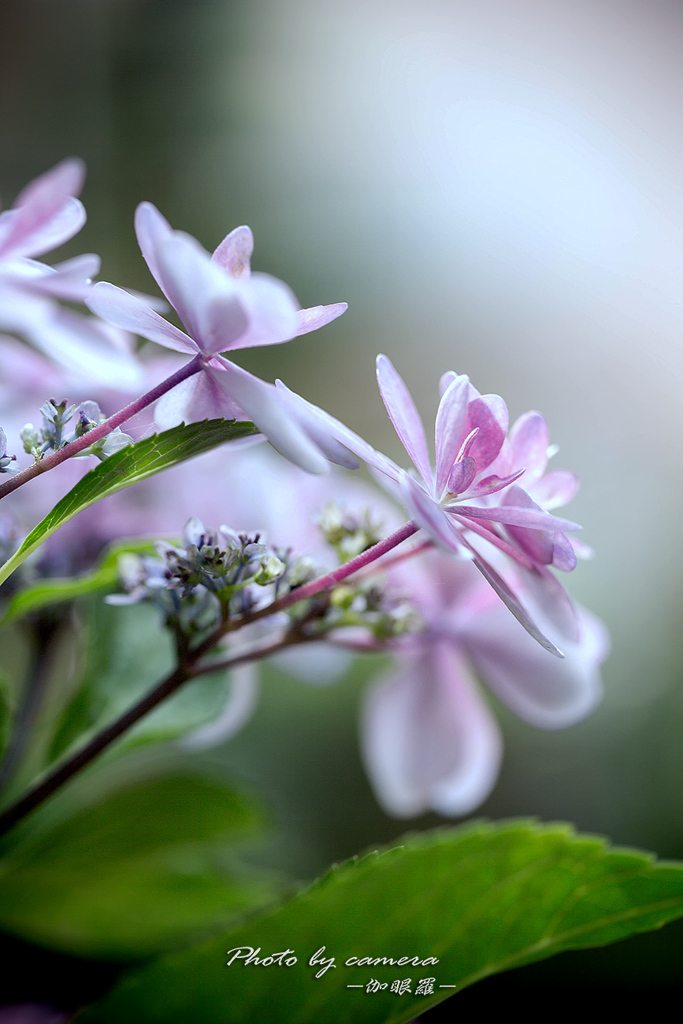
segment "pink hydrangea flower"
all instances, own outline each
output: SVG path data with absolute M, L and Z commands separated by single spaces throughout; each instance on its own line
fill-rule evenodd
M 82 302 L 100 265 L 99 256 L 86 254 L 51 267 L 36 259 L 71 239 L 85 223 L 86 213 L 77 196 L 83 184 L 85 169 L 80 160 L 70 159 L 62 162 L 27 186 L 18 197 L 13 208 L 0 213 L 0 327 L 27 340 L 68 371 L 97 382 L 105 382 L 117 378 L 123 386 L 140 384 L 140 369 L 125 336 L 99 321 L 59 307 L 55 300 Z
M 576 640 L 577 628 L 573 608 L 566 593 L 548 568 L 549 563 L 565 569 L 572 567 L 573 549 L 564 532 L 581 529 L 576 523 L 553 516 L 515 482 L 523 478 L 527 467 L 519 461 L 533 455 L 532 480 L 541 498 L 544 457 L 539 454 L 542 430 L 538 425 L 529 433 L 522 422 L 510 441 L 507 436 L 508 414 L 504 401 L 497 395 L 481 396 L 465 375 L 445 374 L 435 429 L 436 467 L 432 467 L 423 424 L 407 387 L 386 356 L 377 356 L 378 385 L 390 418 L 415 468 L 408 472 L 377 451 L 346 426 L 278 384 L 303 428 L 313 437 L 325 432 L 366 462 L 380 482 L 403 503 L 414 522 L 423 529 L 437 546 L 459 557 L 471 560 L 519 621 L 540 644 L 559 657 L 562 651 L 539 629 L 520 598 L 494 566 L 491 549 L 502 551 L 524 571 L 523 588 L 543 598 L 570 640 Z M 564 476 L 556 484 L 551 476 L 546 484 L 553 499 L 569 488 Z
M 378 799 L 390 814 L 407 818 L 431 809 L 445 815 L 465 815 L 483 803 L 496 782 L 502 754 L 500 731 L 474 680 L 478 677 L 522 719 L 539 728 L 560 729 L 577 722 L 592 711 L 601 697 L 600 665 L 608 653 L 609 642 L 604 625 L 586 611 L 577 608 L 578 634 L 576 641 L 562 640 L 566 656 L 561 660 L 550 656 L 508 615 L 502 603 L 468 563 L 433 555 L 393 570 L 392 580 L 416 605 L 424 620 L 424 630 L 397 643 L 398 667 L 371 688 L 363 705 L 361 737 L 364 761 Z M 555 636 L 552 622 L 538 610 L 539 625 L 551 637 Z
M 325 472 L 328 465 L 319 448 L 293 418 L 277 390 L 218 354 L 224 351 L 248 347 L 277 344 L 325 325 L 347 309 L 344 303 L 301 310 L 288 286 L 267 274 L 251 274 L 250 259 L 253 243 L 251 231 L 243 226 L 230 233 L 210 256 L 193 237 L 173 230 L 154 206 L 145 202 L 137 208 L 135 225 L 141 251 L 156 281 L 187 329 L 187 334 L 165 320 L 143 300 L 107 283 L 97 283 L 87 301 L 89 308 L 108 322 L 176 351 L 202 359 L 202 370 L 165 395 L 157 407 L 157 420 L 162 426 L 213 416 L 250 418 L 281 453 L 310 472 Z

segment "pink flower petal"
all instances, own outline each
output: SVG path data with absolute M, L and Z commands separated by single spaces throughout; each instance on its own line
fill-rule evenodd
M 183 332 L 169 323 L 137 297 L 109 283 L 99 282 L 91 290 L 85 301 L 89 309 L 108 322 L 173 350 L 195 355 L 199 350 L 194 341 Z
M 409 456 L 426 484 L 431 487 L 433 479 L 423 424 L 407 387 L 386 356 L 380 355 L 377 358 L 377 379 L 381 395 L 390 418 Z
M 487 580 L 512 614 L 524 628 L 545 650 L 559 658 L 564 657 L 563 653 L 541 630 L 522 605 L 517 596 L 493 567 L 481 556 L 474 551 L 473 563 Z
M 510 441 L 514 454 L 516 466 L 527 470 L 525 480 L 534 480 L 541 477 L 545 470 L 548 459 L 549 436 L 547 423 L 544 417 L 536 411 L 530 411 L 518 418 L 510 430 Z
M 212 263 L 209 256 L 195 240 L 178 232 L 174 232 L 157 246 L 156 255 L 162 290 L 179 315 L 199 350 L 208 356 L 232 348 L 249 327 L 249 317 L 240 296 L 238 287 L 217 265 Z
M 524 597 L 524 601 L 534 619 L 547 623 L 553 634 L 563 646 L 572 643 L 579 641 L 579 631 L 576 608 L 563 585 L 545 566 L 536 565 L 530 569 L 521 566 L 517 568 L 520 580 L 520 587 Z
M 507 532 L 513 541 L 533 562 L 548 565 L 553 561 L 554 540 L 555 534 L 552 530 L 544 529 L 533 529 L 525 528 L 515 524 L 507 524 Z M 524 491 L 520 487 L 511 488 L 503 498 L 503 504 L 507 504 L 508 500 L 518 506 L 537 512 L 543 513 L 543 509 Z
M 385 456 L 378 452 L 358 435 L 328 413 L 288 389 L 279 379 L 276 383 L 277 389 L 282 391 L 300 423 L 332 461 L 355 468 L 356 464 L 349 464 L 349 455 L 344 453 L 337 445 L 355 454 L 382 477 L 396 483 L 402 472 L 397 465 Z
M 254 247 L 254 240 L 252 230 L 247 226 L 240 226 L 231 231 L 213 252 L 211 259 L 225 270 L 233 279 L 241 278 L 248 279 L 251 272 L 250 262 Z
M 427 640 L 426 649 L 411 659 L 404 670 L 387 677 L 370 691 L 363 707 L 361 741 L 365 765 L 379 801 L 391 815 L 410 818 L 432 808 L 445 815 L 464 815 L 475 809 L 489 794 L 498 774 L 502 750 L 500 735 L 495 723 L 470 680 L 463 660 L 450 644 Z
M 126 346 L 119 334 L 106 324 L 68 309 L 58 309 L 43 323 L 36 323 L 27 333 L 32 343 L 42 350 L 45 354 L 75 375 L 101 385 L 111 386 L 113 382 L 123 392 L 142 386 L 144 379 L 142 367 L 138 360 Z
M 528 529 L 547 529 L 553 531 L 569 531 L 582 529 L 579 525 L 567 520 L 552 516 L 539 507 L 535 508 L 506 505 L 487 507 L 468 506 L 460 503 L 456 503 L 451 506 L 447 506 L 449 513 L 466 518 L 485 519 L 496 522 Z M 513 490 L 521 490 L 513 485 Z
M 560 470 L 552 470 L 533 484 L 533 495 L 536 501 L 546 509 L 551 509 L 565 505 L 574 497 L 578 490 L 579 484 L 575 475 L 571 472 Z
M 298 333 L 299 313 L 297 301 L 288 285 L 269 275 L 256 273 L 247 281 L 239 283 L 238 294 L 248 319 L 246 329 L 227 347 L 231 349 L 277 344 L 290 340 Z
M 463 547 L 463 543 L 459 533 L 438 503 L 428 495 L 423 486 L 402 470 L 399 479 L 400 494 L 409 514 L 416 524 L 426 531 L 439 546 L 449 552 L 467 556 L 467 549 Z
M 544 729 L 564 728 L 580 720 L 594 710 L 602 695 L 599 665 L 606 655 L 606 632 L 600 622 L 583 610 L 578 610 L 580 633 L 576 643 L 564 643 L 565 658 L 561 660 L 551 657 L 514 623 L 500 604 L 472 620 L 461 639 L 478 672 L 500 699 L 520 717 L 531 724 Z
M 4 226 L 0 238 L 0 251 L 5 255 L 10 253 L 14 256 L 38 256 L 57 247 L 77 233 L 85 221 L 85 212 L 83 206 L 75 197 L 81 190 L 85 174 L 84 163 L 77 159 L 69 159 L 62 162 L 26 186 L 17 199 L 13 210 L 2 215 L 2 220 L 11 226 L 8 232 Z
M 477 466 L 475 461 L 471 456 L 466 456 L 463 460 L 454 464 L 447 482 L 448 491 L 452 494 L 459 494 L 464 492 L 468 489 L 475 477 L 477 472 Z
M 296 335 L 299 336 L 310 332 L 326 325 L 343 314 L 348 309 L 348 304 L 344 302 L 327 305 L 321 305 L 299 310 L 297 314 L 298 325 Z
M 164 395 L 155 406 L 154 420 L 159 429 L 166 430 L 182 422 L 196 422 L 206 419 L 220 418 L 244 420 L 248 418 L 244 411 L 225 391 L 210 371 L 202 371 L 183 381 Z
M 153 204 L 146 201 L 138 205 L 135 214 L 135 229 L 139 247 L 152 275 L 163 290 L 157 256 L 157 252 L 160 244 L 172 235 L 173 231 L 170 225 Z
M 224 372 L 208 371 L 219 384 L 239 405 L 250 419 L 283 456 L 311 473 L 320 474 L 329 472 L 329 463 L 292 415 L 286 402 L 277 388 L 264 382 L 229 361 L 224 360 Z
M 458 455 L 465 436 L 465 426 L 467 419 L 467 405 L 469 393 L 469 378 L 465 375 L 454 378 L 441 399 L 437 412 L 435 428 L 436 460 L 436 494 L 441 495 L 447 486 L 450 473 Z
M 276 386 L 294 416 L 307 434 L 331 462 L 349 469 L 357 469 L 359 465 L 358 461 L 340 438 L 344 437 L 349 438 L 353 434 L 345 426 L 319 408 L 312 405 L 288 388 L 278 379 Z
M 469 402 L 467 412 L 466 433 L 479 426 L 479 432 L 471 449 L 470 453 L 476 461 L 480 473 L 495 461 L 507 436 L 508 416 L 507 408 L 503 399 L 496 395 L 488 395 L 475 398 Z
M 524 470 L 522 469 L 503 478 L 496 475 L 490 475 L 479 481 L 471 490 L 467 495 L 468 499 L 485 495 L 492 494 L 508 486 L 524 474 Z
M 556 568 L 565 571 L 572 571 L 577 566 L 577 556 L 572 543 L 562 532 L 554 534 L 553 546 L 552 565 Z

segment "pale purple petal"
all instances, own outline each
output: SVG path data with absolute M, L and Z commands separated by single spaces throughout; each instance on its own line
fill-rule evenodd
M 36 268 L 37 273 L 22 281 L 31 291 L 75 302 L 83 301 L 90 290 L 91 278 L 99 272 L 100 258 L 94 254 L 85 254 L 52 267 L 29 260 L 23 260 L 24 267 Z
M 435 428 L 436 460 L 436 494 L 441 495 L 448 484 L 449 474 L 458 455 L 465 436 L 465 425 L 467 418 L 467 407 L 469 392 L 469 379 L 465 374 L 454 378 L 441 399 L 437 413 Z
M 504 400 L 496 395 L 489 395 L 476 398 L 469 402 L 465 432 L 468 433 L 477 426 L 480 430 L 475 440 L 470 453 L 477 463 L 480 472 L 492 464 L 497 457 L 506 438 L 508 423 L 508 412 Z
M 475 461 L 471 456 L 466 456 L 461 461 L 454 464 L 447 482 L 448 491 L 452 494 L 458 494 L 466 491 L 476 476 L 477 470 L 477 466 Z
M 415 816 L 431 808 L 445 815 L 464 815 L 475 809 L 489 794 L 497 778 L 502 752 L 501 739 L 496 725 L 469 678 L 463 660 L 452 645 L 435 641 L 416 658 L 411 658 L 406 669 L 388 677 L 373 687 L 366 699 L 362 715 L 361 744 L 367 771 L 379 801 L 390 814 L 402 817 Z
M 254 376 L 226 360 L 223 372 L 207 371 L 240 406 L 255 425 L 282 455 L 309 472 L 319 474 L 329 472 L 329 464 L 320 451 L 291 414 L 289 407 L 278 389 Z
M 143 384 L 144 374 L 141 364 L 135 356 L 126 346 L 118 333 L 94 318 L 84 316 L 67 309 L 57 309 L 49 319 L 26 332 L 31 342 L 73 374 L 97 384 L 111 386 L 113 382 L 123 391 L 130 390 Z
M 26 185 L 16 198 L 14 208 L 29 207 L 42 215 L 37 219 L 44 220 L 46 211 L 57 211 L 68 197 L 78 195 L 83 187 L 86 172 L 85 163 L 79 158 L 73 157 L 65 159 L 43 174 Z
M 3 215 L 3 229 L 0 248 L 3 254 L 38 256 L 59 246 L 75 235 L 86 220 L 84 207 L 75 197 L 81 190 L 85 173 L 84 163 L 77 159 L 69 159 L 62 162 L 29 184 L 18 197 L 13 210 Z M 9 231 L 4 227 L 9 222 Z
M 510 430 L 510 441 L 515 457 L 515 465 L 527 470 L 527 479 L 537 479 L 543 475 L 548 461 L 549 435 L 547 423 L 544 417 L 538 412 L 530 411 L 518 418 Z
M 173 233 L 171 226 L 154 205 L 148 202 L 144 202 L 139 204 L 136 210 L 134 219 L 136 235 L 141 252 L 148 266 L 150 271 L 162 290 L 163 286 L 157 256 L 158 249 L 161 243 L 171 237 Z
M 606 632 L 602 623 L 583 610 L 578 609 L 580 636 L 576 643 L 564 644 L 565 659 L 560 660 L 551 657 L 514 623 L 501 605 L 472 620 L 462 641 L 480 675 L 503 702 L 522 719 L 540 728 L 557 729 L 572 725 L 593 711 L 602 695 L 599 667 L 607 652 Z
M 238 287 L 217 265 L 212 263 L 210 257 L 194 239 L 179 232 L 175 232 L 157 245 L 156 256 L 162 290 L 179 315 L 199 350 L 208 356 L 231 348 L 246 331 L 249 324 L 249 317 L 244 307 Z
M 201 371 L 183 381 L 164 395 L 155 405 L 154 420 L 159 429 L 166 430 L 182 422 L 188 423 L 217 418 L 234 419 L 247 419 L 246 415 L 236 402 L 228 395 L 209 371 Z
M 572 538 L 571 541 L 575 553 L 578 559 L 579 558 L 587 560 L 594 558 L 595 553 L 593 548 L 576 538 Z
M 531 529 L 512 524 L 507 524 L 507 532 L 513 541 L 533 562 L 548 565 L 553 561 L 554 543 L 555 534 L 552 530 L 544 529 Z M 503 505 L 509 500 L 517 506 L 521 506 L 534 511 L 543 513 L 543 509 L 524 491 L 518 487 L 513 487 L 503 498 Z M 509 492 L 513 492 L 512 497 Z
M 438 502 L 428 495 L 423 486 L 408 474 L 402 471 L 399 478 L 400 494 L 409 514 L 416 524 L 426 531 L 439 546 L 449 552 L 467 556 L 467 549 L 462 546 L 462 538 Z
M 342 424 L 321 409 L 313 405 L 286 387 L 279 379 L 275 384 L 297 422 L 331 462 L 349 469 L 358 469 L 359 463 L 346 445 L 339 440 L 340 436 L 349 437 L 353 434 Z M 358 438 L 359 443 L 363 439 Z
M 353 658 L 349 651 L 322 641 L 293 646 L 273 657 L 272 662 L 278 669 L 311 685 L 325 686 L 335 683 L 348 670 L 353 662 Z
M 404 382 L 387 357 L 380 354 L 377 358 L 377 379 L 381 395 L 390 418 L 410 458 L 426 484 L 431 487 L 434 483 L 423 424 L 410 394 Z
M 201 726 L 181 739 L 180 745 L 191 750 L 201 750 L 213 748 L 236 734 L 251 717 L 255 709 L 259 692 L 259 687 L 256 666 L 247 664 L 234 668 L 230 674 L 230 691 L 226 702 L 218 717 L 213 721 Z
M 85 301 L 89 309 L 108 322 L 173 350 L 195 355 L 199 352 L 198 345 L 187 335 L 169 323 L 137 297 L 107 282 L 98 282 L 90 291 Z
M 579 484 L 575 475 L 571 472 L 560 470 L 552 470 L 533 484 L 532 492 L 536 501 L 546 509 L 551 509 L 565 505 L 574 497 L 578 490 Z
M 547 651 L 559 658 L 564 657 L 563 653 L 541 630 L 522 605 L 517 596 L 490 563 L 473 550 L 473 563 L 482 574 L 517 620 L 532 637 Z
M 534 618 L 549 624 L 553 635 L 564 645 L 577 642 L 579 637 L 576 609 L 566 590 L 557 578 L 544 566 L 528 568 L 518 566 L 517 570 L 521 583 L 520 590 L 524 595 L 524 601 Z
M 441 376 L 439 384 L 439 394 L 442 397 L 454 381 L 458 379 L 459 376 L 463 376 L 454 371 L 447 371 Z M 469 394 L 468 401 L 472 401 L 477 397 L 479 397 L 479 393 L 470 382 L 469 387 Z
M 402 472 L 396 464 L 376 450 L 342 423 L 320 408 L 308 402 L 296 393 L 289 390 L 279 379 L 275 386 L 286 398 L 288 404 L 302 426 L 330 460 L 348 468 L 357 468 L 356 460 L 350 460 L 349 451 L 355 454 L 380 475 L 396 482 Z
M 502 478 L 496 475 L 491 475 L 484 478 L 477 483 L 467 495 L 468 499 L 482 496 L 492 494 L 508 486 L 524 474 L 523 469 Z
M 38 257 L 59 247 L 76 235 L 86 222 L 86 212 L 81 202 L 74 197 L 66 200 L 61 209 L 53 215 L 50 221 L 30 234 L 19 238 L 8 247 L 11 251 L 12 256 Z M 13 240 L 16 232 L 12 232 Z
M 249 281 L 239 282 L 238 294 L 241 303 L 247 315 L 247 325 L 244 331 L 225 347 L 232 349 L 277 344 L 290 340 L 298 333 L 298 303 L 290 288 L 284 283 L 269 275 L 258 273 L 252 275 Z
M 254 247 L 254 240 L 252 230 L 247 226 L 240 226 L 231 231 L 219 245 L 213 253 L 211 259 L 225 270 L 233 279 L 241 278 L 248 279 L 251 272 L 251 266 L 250 262 Z
M 506 505 L 487 507 L 470 506 L 455 502 L 452 506 L 446 506 L 447 510 L 452 514 L 465 518 L 484 519 L 494 522 L 530 529 L 547 529 L 553 531 L 569 531 L 582 529 L 579 525 L 567 520 L 552 516 L 539 507 L 535 508 Z M 521 490 L 513 485 L 513 490 Z M 516 500 L 523 501 L 516 496 Z
M 297 325 L 296 335 L 299 336 L 321 328 L 340 316 L 347 310 L 348 304 L 344 302 L 317 306 L 299 310 L 297 314 L 298 327 Z
M 552 565 L 556 568 L 565 571 L 571 571 L 576 568 L 577 560 L 577 555 L 571 540 L 561 533 L 557 533 L 553 535 L 553 544 Z

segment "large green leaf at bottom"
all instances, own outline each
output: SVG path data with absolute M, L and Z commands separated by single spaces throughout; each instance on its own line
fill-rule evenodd
M 489 975 L 554 955 L 560 951 L 607 944 L 632 934 L 656 928 L 683 914 L 683 863 L 658 864 L 641 851 L 610 849 L 603 839 L 575 834 L 569 826 L 522 822 L 479 824 L 407 837 L 403 846 L 368 855 L 333 869 L 317 883 L 276 910 L 258 916 L 215 939 L 167 957 L 125 977 L 106 998 L 83 1014 L 82 1024 L 118 1024 L 122 1021 L 207 1024 L 305 1024 L 408 1022 L 444 998 Z M 240 947 L 260 948 L 259 958 L 289 950 L 298 961 L 290 966 L 245 964 L 241 959 L 227 967 L 232 951 Z M 351 957 L 438 958 L 437 965 L 344 965 Z M 308 960 L 323 947 L 336 963 L 318 978 Z M 423 979 L 433 979 L 434 995 L 418 995 L 416 990 Z M 409 978 L 411 993 L 391 992 L 391 983 Z M 387 987 L 370 993 L 365 988 L 372 979 Z
M 263 815 L 248 797 L 219 781 L 185 774 L 173 774 L 140 781 L 105 796 L 58 824 L 28 838 L 9 851 L 0 862 L 0 926 L 34 942 L 80 955 L 126 957 L 155 954 L 218 924 L 224 926 L 247 911 L 270 903 L 276 892 L 271 876 L 244 870 L 235 856 L 240 846 L 263 830 Z

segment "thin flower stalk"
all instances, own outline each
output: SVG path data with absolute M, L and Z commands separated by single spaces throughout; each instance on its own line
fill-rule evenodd
M 139 398 L 132 402 L 100 424 L 80 437 L 9 478 L 0 487 L 0 499 L 36 477 L 54 468 L 58 465 L 81 452 L 147 407 L 154 403 L 163 395 L 176 386 L 202 369 L 202 357 L 198 356 Z

